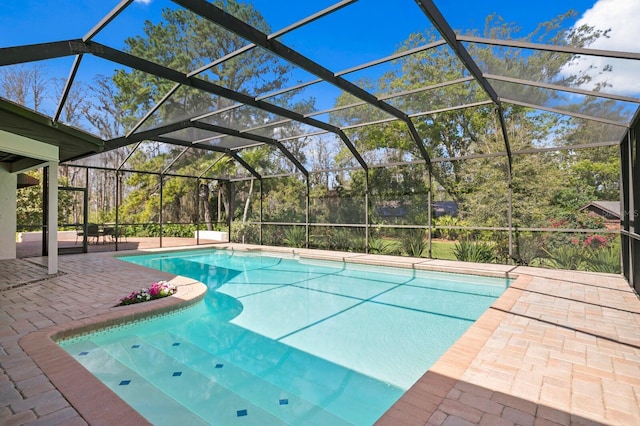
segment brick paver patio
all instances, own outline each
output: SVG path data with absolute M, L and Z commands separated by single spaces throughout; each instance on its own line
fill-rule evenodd
M 640 300 L 621 276 L 493 265 L 477 265 L 454 262 L 297 250 L 302 255 L 369 263 L 388 264 L 425 269 L 472 271 L 476 268 L 492 275 L 520 277 L 469 330 L 377 423 L 383 425 L 550 425 L 589 424 L 640 425 Z M 166 309 L 184 299 L 195 283 L 115 259 L 113 252 L 60 256 L 60 274 L 47 277 L 43 258 L 0 261 L 0 425 L 140 424 L 143 420 L 116 396 L 67 356 L 59 353 L 48 336 L 78 326 L 90 329 L 97 320 L 114 321 L 157 308 Z M 175 279 L 181 287 L 180 296 L 127 307 L 114 307 L 120 296 L 158 279 Z

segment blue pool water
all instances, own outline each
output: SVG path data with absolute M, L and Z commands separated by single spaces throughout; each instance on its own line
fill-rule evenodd
M 64 349 L 145 417 L 154 424 L 337 425 L 345 424 L 368 425 L 373 423 L 430 367 L 505 290 L 509 282 L 503 279 L 271 256 L 222 250 L 210 250 L 122 257 L 126 261 L 200 280 L 209 287 L 204 301 L 175 313 L 59 342 Z

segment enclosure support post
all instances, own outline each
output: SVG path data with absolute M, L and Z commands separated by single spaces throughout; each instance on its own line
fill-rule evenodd
M 309 247 L 310 233 L 310 224 L 309 226 L 310 219 L 310 183 L 309 176 L 307 173 L 306 178 L 306 184 L 305 217 L 305 246 L 308 250 Z
M 47 193 L 48 191 L 48 218 L 47 222 L 48 234 L 48 274 L 52 275 L 58 273 L 58 241 L 57 237 L 58 225 L 58 161 L 49 161 L 48 165 L 45 170 L 48 179 Z
M 119 205 L 120 201 L 119 197 L 120 191 L 120 174 L 117 169 L 115 172 L 115 251 L 118 251 L 119 239 Z
M 222 210 L 222 191 L 220 187 L 220 181 L 216 181 L 217 191 L 217 213 L 216 222 L 217 224 L 221 222 Z
M 620 237 L 622 266 L 622 270 L 623 274 L 631 286 L 633 286 L 633 276 L 631 268 L 631 246 L 632 242 L 629 236 L 630 228 L 630 214 L 632 207 L 630 200 L 631 171 L 632 167 L 631 136 L 631 130 L 620 144 L 621 203 L 621 233 Z
M 159 245 L 161 249 L 163 247 L 163 243 L 162 239 L 163 235 L 163 184 L 164 180 L 162 174 L 160 174 L 160 197 L 159 210 L 160 208 L 159 215 Z
M 200 179 L 196 177 L 196 181 L 195 214 L 196 215 L 195 222 L 195 227 L 196 245 L 199 245 L 199 223 L 200 215 L 199 211 L 200 203 Z
M 620 244 L 621 270 L 629 285 L 637 291 L 640 291 L 640 227 L 638 223 L 640 202 L 636 201 L 640 196 L 640 143 L 640 114 L 636 114 L 630 127 L 620 145 L 620 174 L 621 178 L 620 199 L 621 197 Z
M 365 169 L 365 178 L 366 176 L 365 183 L 365 253 L 369 254 L 370 227 L 370 211 L 369 206 L 370 200 L 369 173 L 367 169 Z
M 508 246 L 509 262 L 513 262 L 514 258 L 513 251 L 513 195 L 512 174 L 513 173 L 509 172 L 508 181 Z
M 626 213 L 629 218 L 629 234 L 630 238 L 629 255 L 629 283 L 636 291 L 640 291 L 640 239 L 638 222 L 639 218 L 639 206 L 636 197 L 640 198 L 640 165 L 639 140 L 640 120 L 637 116 L 632 127 L 629 131 L 629 162 L 630 162 L 627 193 L 629 209 Z
M 232 187 L 233 183 L 230 181 L 226 182 L 226 186 L 228 201 L 229 208 L 227 212 L 227 224 L 229 232 L 228 235 L 228 242 L 231 242 L 232 228 L 232 213 L 234 209 L 233 203 L 232 192 Z
M 90 186 L 89 177 L 90 176 L 89 172 L 89 168 L 85 168 L 85 187 L 86 191 L 85 192 L 84 213 L 83 234 L 83 249 L 84 253 L 88 253 L 88 237 L 87 235 L 89 219 L 89 204 L 90 206 L 89 200 L 90 194 L 89 190 Z
M 259 244 L 262 245 L 263 243 L 263 182 L 261 178 L 259 181 L 260 200 L 259 221 L 260 222 L 259 229 Z
M 428 224 L 427 222 L 428 230 L 427 228 L 428 234 L 428 258 L 432 258 L 432 174 L 428 171 L 428 185 L 427 196 L 428 218 Z
M 50 208 L 48 195 L 49 195 L 48 189 L 49 185 L 49 181 L 48 166 L 43 167 L 43 179 L 42 192 L 43 208 L 42 215 L 42 242 L 41 240 L 42 248 L 42 256 L 48 256 L 48 252 L 47 235 L 49 212 Z

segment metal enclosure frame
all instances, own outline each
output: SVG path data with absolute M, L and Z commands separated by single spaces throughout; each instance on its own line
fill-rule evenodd
M 419 227 L 430 231 L 434 229 L 431 217 L 433 165 L 440 162 L 479 158 L 504 157 L 507 163 L 507 227 L 477 227 L 473 229 L 501 231 L 508 232 L 509 257 L 513 258 L 514 233 L 513 214 L 513 156 L 557 150 L 620 145 L 622 218 L 620 230 L 623 274 L 637 291 L 640 287 L 640 232 L 636 225 L 640 202 L 634 201 L 640 193 L 638 147 L 640 120 L 638 111 L 630 122 L 619 122 L 588 114 L 501 97 L 496 90 L 498 82 L 566 92 L 578 95 L 640 105 L 640 99 L 559 85 L 485 73 L 469 52 L 467 46 L 474 43 L 506 48 L 516 48 L 558 53 L 640 61 L 640 53 L 599 50 L 572 46 L 550 45 L 514 40 L 501 40 L 457 34 L 432 0 L 415 0 L 416 6 L 433 25 L 441 39 L 342 71 L 333 71 L 283 43 L 279 38 L 285 34 L 349 7 L 356 0 L 342 0 L 297 22 L 271 34 L 264 33 L 205 0 L 172 0 L 177 5 L 247 40 L 247 45 L 198 69 L 181 72 L 95 41 L 96 36 L 132 4 L 134 0 L 122 0 L 81 38 L 31 45 L 0 48 L 0 67 L 56 58 L 73 57 L 73 62 L 51 119 L 53 127 L 60 122 L 62 112 L 85 56 L 89 55 L 140 71 L 174 83 L 173 87 L 123 136 L 104 141 L 106 151 L 132 145 L 131 156 L 143 141 L 154 141 L 184 147 L 183 153 L 192 147 L 222 154 L 210 167 L 225 156 L 238 164 L 259 182 L 260 202 L 259 223 L 261 242 L 263 225 L 275 224 L 263 221 L 263 180 L 271 177 L 243 158 L 242 150 L 257 145 L 271 145 L 285 156 L 306 179 L 305 222 L 305 232 L 308 247 L 311 226 L 349 226 L 365 229 L 366 248 L 370 247 L 371 205 L 370 171 L 381 165 L 369 164 L 344 130 L 381 123 L 398 122 L 406 125 L 410 139 L 421 159 L 412 163 L 423 165 L 428 175 L 428 225 Z M 354 163 L 364 171 L 366 178 L 364 224 L 312 224 L 310 220 L 310 190 L 309 175 L 313 172 L 285 146 L 284 142 L 306 135 L 334 134 L 353 157 Z M 601 123 L 626 129 L 626 136 L 620 141 L 606 141 L 560 148 L 541 148 L 518 152 L 513 151 L 505 120 L 505 103 Z M 451 111 L 493 104 L 504 152 L 480 153 L 462 158 L 432 158 L 413 119 L 446 111 Z M 464 67 L 463 77 L 401 93 L 377 96 L 347 79 L 348 73 L 391 62 L 418 52 L 427 52 L 440 47 L 449 48 Z M 221 86 L 201 76 L 204 72 L 258 47 L 311 74 L 316 79 L 280 89 L 273 93 L 253 96 Z M 354 97 L 357 101 L 347 107 L 366 106 L 385 114 L 391 118 L 339 127 L 314 117 L 338 111 L 346 106 L 303 114 L 267 101 L 275 97 L 320 82 L 327 83 Z M 185 118 L 177 122 L 140 130 L 154 113 L 184 85 L 235 103 L 220 110 Z M 480 87 L 488 99 L 466 104 L 450 105 L 441 109 L 410 114 L 392 105 L 391 100 L 409 93 L 424 92 L 470 81 Z M 283 118 L 283 122 L 292 122 L 315 129 L 312 133 L 282 137 L 266 137 L 257 132 L 263 125 L 241 130 L 204 121 L 208 117 L 242 107 L 248 106 Z M 187 129 L 234 137 L 239 140 L 233 148 L 224 148 L 205 143 L 200 140 L 182 140 L 170 134 Z M 182 176 L 195 179 L 196 197 L 200 196 L 198 188 L 202 179 L 223 181 L 231 199 L 233 180 L 226 177 L 205 177 L 204 173 L 199 176 Z M 126 158 L 114 172 L 116 176 L 116 206 L 121 202 L 121 177 L 124 172 L 151 173 L 125 169 Z M 169 173 L 172 163 L 155 174 L 159 176 L 161 197 L 165 176 L 179 176 Z M 551 228 L 519 228 L 531 231 L 559 231 Z M 162 236 L 163 219 L 161 199 L 159 221 Z M 564 229 L 571 232 L 585 232 L 593 230 Z M 431 232 L 429 232 L 429 255 L 431 255 Z M 120 224 L 116 207 L 116 226 Z M 233 222 L 229 216 L 229 232 Z

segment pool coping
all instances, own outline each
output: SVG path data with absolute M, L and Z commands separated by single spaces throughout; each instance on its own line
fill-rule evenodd
M 358 264 L 442 272 L 456 273 L 501 278 L 515 279 L 520 275 L 516 270 L 518 266 L 510 265 L 477 263 L 415 257 L 403 257 L 375 254 L 329 251 L 317 249 L 291 248 L 245 244 L 221 243 L 214 246 L 198 249 L 203 251 L 210 250 L 227 250 L 243 252 L 257 252 L 272 253 L 296 256 L 302 258 Z M 165 249 L 161 248 L 132 251 L 115 257 L 146 255 L 159 252 L 174 252 L 193 251 L 197 247 L 180 247 Z
M 113 307 L 107 314 L 53 326 L 27 334 L 19 340 L 19 345 L 85 420 L 92 425 L 112 424 L 129 425 L 151 424 L 146 419 L 60 347 L 56 341 L 73 337 L 129 322 L 164 314 L 193 305 L 204 298 L 207 288 L 205 284 L 189 278 L 178 276 L 169 281 L 178 287 L 177 293 L 165 298 L 137 304 Z M 500 322 L 500 311 L 489 308 L 441 357 L 376 423 L 382 425 L 397 425 L 399 420 L 411 416 L 413 424 L 420 418 L 426 422 L 469 365 Z M 530 276 L 512 273 L 514 266 L 465 263 L 419 258 L 390 258 L 385 256 L 303 249 L 283 249 L 279 247 L 222 245 L 214 249 L 234 250 L 250 252 L 259 251 L 292 255 L 310 259 L 336 261 L 350 263 L 458 273 L 514 279 L 511 285 L 523 286 L 530 280 Z M 507 309 L 517 300 L 518 291 L 509 287 L 491 306 Z M 158 252 L 194 251 L 192 248 L 142 250 L 128 253 L 124 256 L 146 255 Z M 124 255 L 114 255 L 116 259 Z

